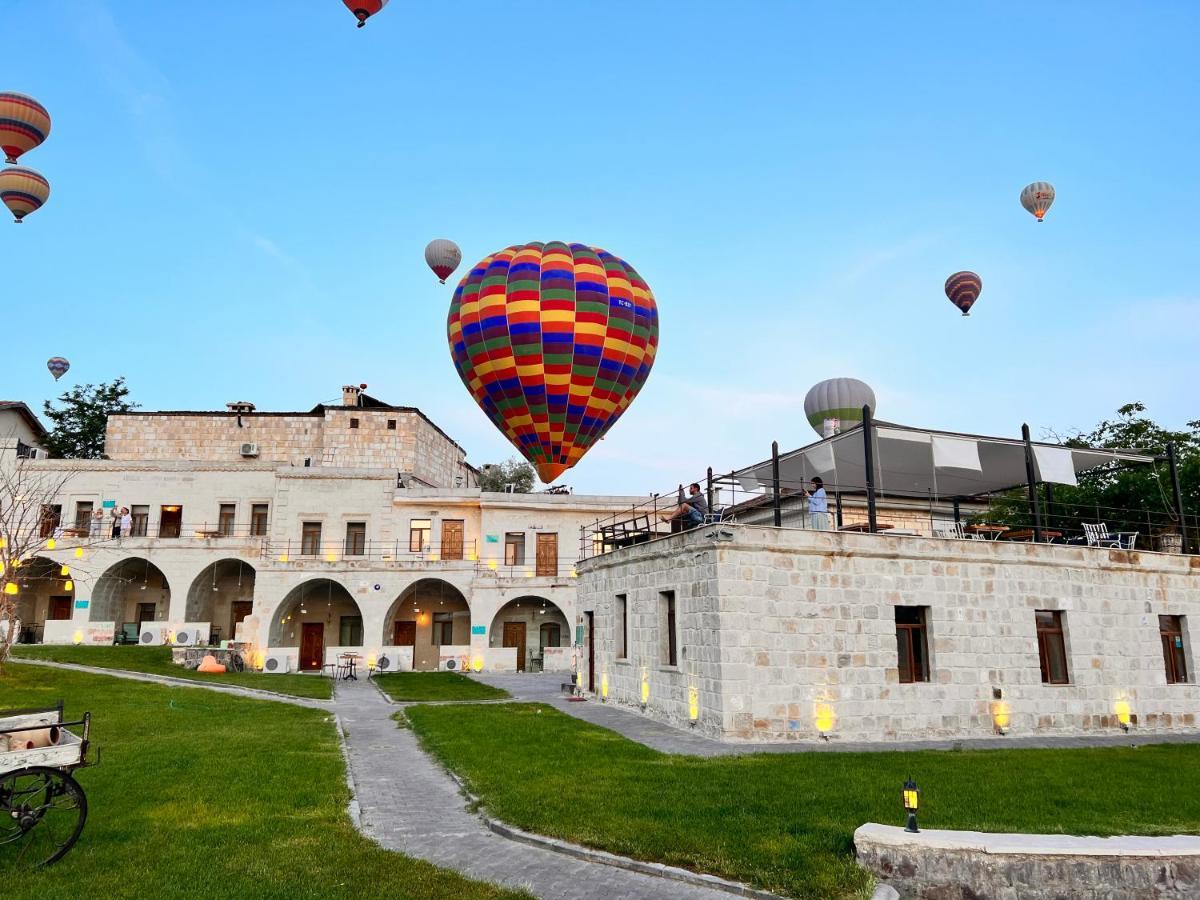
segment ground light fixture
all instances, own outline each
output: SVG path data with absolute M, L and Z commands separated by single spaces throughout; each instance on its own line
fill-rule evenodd
M 904 831 L 911 833 L 919 833 L 916 814 L 919 807 L 921 791 L 911 777 L 904 783 L 902 790 L 902 802 L 907 814 L 907 821 Z
M 698 689 L 694 686 L 689 686 L 688 691 L 688 705 L 690 725 L 694 728 L 699 718 L 699 694 Z
M 991 705 L 991 714 L 995 731 L 1000 735 L 1005 735 L 1009 728 L 1011 720 L 1011 715 L 1009 705 L 1003 701 L 994 701 Z
M 1115 711 L 1117 720 L 1122 730 L 1128 732 L 1131 724 L 1131 707 L 1127 700 L 1119 700 L 1115 705 Z
M 75 630 L 73 637 L 73 643 L 78 646 L 83 642 L 83 632 L 80 630 Z
M 829 740 L 829 733 L 832 731 L 835 724 L 836 718 L 832 705 L 828 703 L 818 703 L 815 708 L 814 715 L 814 724 L 821 738 L 825 740 Z
M 609 695 L 609 685 L 608 674 L 606 671 L 601 674 L 600 688 L 601 686 L 601 699 L 602 703 L 606 703 Z
M 650 694 L 650 685 L 647 667 L 641 667 L 641 684 L 640 688 L 641 706 L 644 711 L 647 707 Z

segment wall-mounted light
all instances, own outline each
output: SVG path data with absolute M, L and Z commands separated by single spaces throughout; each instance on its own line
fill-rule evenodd
M 326 554 L 326 561 L 331 562 L 337 562 L 337 556 L 335 552 L 330 552 Z
M 46 543 L 46 550 L 52 550 L 56 549 L 57 543 L 56 539 L 52 538 L 49 538 Z
M 70 570 L 69 566 L 64 564 L 60 569 L 60 576 L 66 577 L 70 575 Z
M 279 555 L 278 560 L 281 563 L 287 563 L 289 560 L 288 554 L 284 553 Z
M 902 790 L 902 800 L 907 816 L 905 831 L 911 833 L 919 833 L 916 814 L 919 806 L 921 792 L 915 782 L 910 777 L 904 784 Z
M 19 590 L 17 583 L 9 581 L 4 585 L 4 593 L 7 595 L 14 595 L 18 594 Z
M 494 572 L 498 569 L 498 564 L 497 560 L 493 559 L 489 559 L 487 563 L 488 569 Z
M 74 552 L 74 557 L 81 560 L 84 556 L 84 547 L 77 547 Z
M 526 568 L 524 573 L 526 578 L 533 578 L 535 574 L 533 568 Z
M 72 580 L 68 580 L 64 582 L 63 589 L 68 592 L 74 591 L 74 585 Z

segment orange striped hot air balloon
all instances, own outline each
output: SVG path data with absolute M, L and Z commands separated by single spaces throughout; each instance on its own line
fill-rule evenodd
M 13 214 L 17 223 L 21 223 L 24 217 L 40 208 L 46 201 L 50 193 L 50 186 L 44 176 L 34 170 L 23 167 L 11 167 L 0 170 L 0 200 Z
M 34 98 L 16 92 L 0 92 L 0 148 L 5 154 L 7 164 L 16 164 L 20 156 L 42 144 L 51 131 L 51 119 L 46 109 Z
M 950 276 L 945 283 L 945 292 L 949 300 L 961 311 L 963 316 L 968 316 L 972 307 L 977 300 L 982 291 L 982 280 L 976 273 L 968 271 L 960 271 Z
M 368 18 L 380 12 L 386 4 L 388 0 L 343 0 L 344 5 L 353 13 L 358 20 L 358 27 L 362 28 L 365 24 Z

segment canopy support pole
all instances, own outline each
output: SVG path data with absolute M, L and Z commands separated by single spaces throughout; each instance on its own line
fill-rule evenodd
M 781 527 L 782 523 L 781 495 L 780 480 L 779 453 L 778 442 L 774 441 L 772 444 L 772 475 L 773 507 L 774 523 L 775 527 Z
M 871 410 L 869 406 L 864 405 L 862 423 L 864 438 L 864 458 L 865 464 L 869 531 L 874 534 L 877 530 L 873 435 L 874 430 Z
M 1044 486 L 1046 524 L 1049 529 L 1054 529 L 1053 515 L 1054 489 L 1053 484 L 1048 482 Z
M 1167 456 L 1175 505 L 1179 517 L 1183 551 L 1187 554 L 1189 546 L 1188 542 L 1186 520 L 1178 471 L 1176 448 L 1174 442 L 1167 444 Z
M 959 499 L 955 498 L 953 501 L 953 508 L 954 522 L 957 524 L 961 523 L 961 508 Z
M 1040 505 L 1038 499 L 1034 457 L 1029 426 L 1023 423 L 1022 428 L 1022 435 L 1025 447 L 1025 458 L 1029 503 L 1032 512 L 1034 523 L 1034 542 L 1042 542 L 1042 525 Z
M 713 512 L 714 500 L 713 475 L 712 467 L 707 467 L 706 480 L 706 498 L 710 517 Z

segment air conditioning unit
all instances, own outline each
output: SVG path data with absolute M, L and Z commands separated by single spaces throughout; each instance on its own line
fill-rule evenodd
M 386 673 L 399 671 L 399 662 L 391 652 L 384 651 L 378 654 L 376 665 L 376 669 L 377 673 Z
M 459 671 L 462 667 L 459 660 L 456 658 L 448 658 L 440 662 L 439 668 L 444 671 Z
M 163 644 L 162 630 L 151 626 L 142 628 L 139 635 L 139 644 L 147 646 L 155 646 Z
M 240 452 L 243 457 L 257 457 L 259 454 L 259 449 L 257 443 L 246 442 L 241 444 Z
M 180 630 L 175 633 L 175 645 L 185 646 L 194 642 L 197 636 L 192 632 L 184 630 Z
M 290 669 L 290 657 L 285 653 L 270 653 L 265 656 L 263 664 L 263 674 L 281 674 L 288 673 Z

